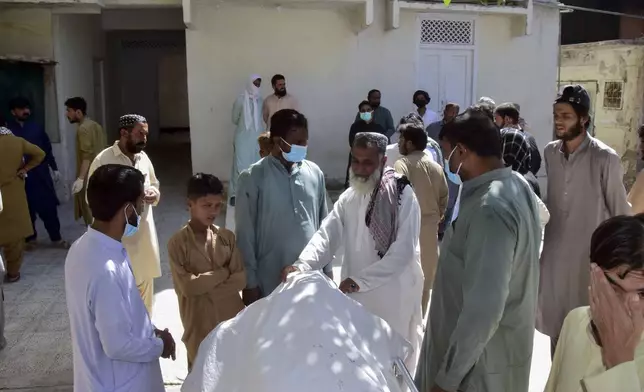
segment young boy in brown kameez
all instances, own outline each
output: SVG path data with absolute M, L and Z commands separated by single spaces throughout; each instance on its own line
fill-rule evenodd
M 235 236 L 231 231 L 214 225 L 214 221 L 219 214 L 224 203 L 223 186 L 219 179 L 213 175 L 197 173 L 188 181 L 188 206 L 190 213 L 190 222 L 174 234 L 168 243 L 168 250 L 175 291 L 178 297 L 180 314 L 184 330 L 182 340 L 186 346 L 188 357 L 188 369 L 190 370 L 197 354 L 200 343 L 221 322 L 234 317 L 245 307 L 239 293 L 246 285 L 244 265 L 239 251 L 236 246 Z

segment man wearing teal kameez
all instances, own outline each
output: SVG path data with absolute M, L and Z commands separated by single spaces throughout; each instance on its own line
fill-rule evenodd
M 501 142 L 499 133 L 492 119 L 480 109 L 472 108 L 441 130 L 440 141 L 446 161 L 446 168 L 463 179 L 459 216 L 449 227 L 442 242 L 427 326 L 415 382 L 421 392 L 528 392 L 539 281 L 539 250 L 541 231 L 535 196 L 527 182 L 510 168 L 506 168 L 501 158 Z
M 307 120 L 303 115 L 292 109 L 284 109 L 275 113 L 271 118 L 271 126 L 270 135 L 273 140 L 273 150 L 271 155 L 254 164 L 240 175 L 238 185 L 235 215 L 237 244 L 243 256 L 247 275 L 247 287 L 243 292 L 244 301 L 247 305 L 270 294 L 281 282 L 280 274 L 283 268 L 294 263 L 311 238 L 316 233 L 327 213 L 325 182 L 323 173 L 316 164 L 305 159 L 308 140 L 308 131 Z M 325 267 L 326 274 L 331 274 L 331 264 Z

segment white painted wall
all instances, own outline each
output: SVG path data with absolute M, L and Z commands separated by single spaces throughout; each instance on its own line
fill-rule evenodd
M 67 98 L 75 96 L 83 96 L 88 103 L 88 115 L 92 116 L 95 106 L 93 59 L 102 56 L 103 46 L 99 15 L 75 14 L 60 14 L 54 15 L 53 26 L 54 58 L 58 63 L 55 69 L 59 118 L 59 125 L 61 132 L 61 143 L 54 146 L 54 152 L 65 179 L 69 182 L 74 181 L 76 174 L 76 156 L 75 152 L 76 140 L 76 125 L 70 124 L 64 114 L 65 108 L 64 103 Z
M 194 29 L 186 31 L 187 59 L 193 170 L 210 172 L 224 179 L 229 179 L 234 128 L 230 121 L 230 112 L 234 99 L 241 92 L 250 73 L 259 73 L 264 77 L 263 94 L 270 94 L 270 77 L 276 73 L 286 74 L 288 90 L 299 99 L 303 112 L 310 120 L 310 135 L 309 158 L 318 163 L 330 178 L 344 178 L 348 151 L 347 136 L 359 104 L 370 88 L 379 88 L 383 94 L 383 106 L 388 107 L 396 120 L 411 109 L 412 94 L 416 89 L 416 70 L 418 43 L 417 13 L 402 12 L 400 29 L 389 31 L 384 30 L 384 2 L 377 2 L 375 24 L 356 35 L 343 11 L 240 7 L 224 4 L 217 6 L 202 0 L 193 5 Z M 536 7 L 536 20 L 532 36 L 511 38 L 511 19 L 494 16 L 480 16 L 477 40 L 479 47 L 476 60 L 478 67 L 474 96 L 487 95 L 500 101 L 513 100 L 521 103 L 524 116 L 531 124 L 541 145 L 551 139 L 551 105 L 556 91 L 558 11 Z

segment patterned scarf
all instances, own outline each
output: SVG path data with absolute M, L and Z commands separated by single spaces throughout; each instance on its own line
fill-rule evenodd
M 12 131 L 5 127 L 1 127 L 0 125 L 0 135 L 13 135 Z
M 379 186 L 373 191 L 367 210 L 365 222 L 376 244 L 376 249 L 380 258 L 383 258 L 397 237 L 397 224 L 398 210 L 403 189 L 410 184 L 406 177 L 398 175 L 392 168 L 385 168 L 381 178 Z

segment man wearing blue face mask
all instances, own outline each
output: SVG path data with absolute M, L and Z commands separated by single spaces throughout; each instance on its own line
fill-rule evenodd
M 359 108 L 358 117 L 351 127 L 349 134 L 349 148 L 352 148 L 356 133 L 367 132 L 372 132 L 386 135 L 385 129 L 379 124 L 374 121 L 374 111 L 369 101 L 365 100 L 360 103 Z M 351 154 L 349 154 L 349 158 L 347 166 L 345 181 L 345 189 L 349 188 L 349 171 L 351 164 Z
M 280 273 L 284 267 L 293 263 L 318 229 L 327 212 L 326 194 L 324 174 L 316 164 L 306 159 L 308 140 L 308 123 L 305 116 L 293 109 L 284 109 L 275 113 L 270 120 L 271 127 L 270 134 L 273 142 L 271 154 L 252 165 L 239 175 L 235 212 L 237 244 L 244 260 L 247 280 L 247 285 L 242 294 L 244 302 L 248 305 L 270 294 L 280 283 Z M 323 268 L 326 274 L 332 276 L 331 263 Z

